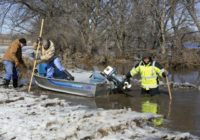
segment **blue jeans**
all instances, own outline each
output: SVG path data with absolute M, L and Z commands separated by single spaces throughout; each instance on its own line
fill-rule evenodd
M 65 69 L 62 65 L 60 59 L 57 57 L 51 61 L 47 64 L 47 75 L 45 75 L 49 78 L 52 78 L 54 73 L 54 68 L 56 68 L 60 71 L 64 71 Z
M 4 79 L 9 80 L 10 82 L 11 79 L 16 80 L 18 80 L 18 71 L 14 63 L 10 61 L 4 60 L 3 63 L 5 68 L 5 72 Z

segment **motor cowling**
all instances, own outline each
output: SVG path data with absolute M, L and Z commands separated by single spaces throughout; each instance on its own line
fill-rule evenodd
M 117 73 L 116 69 L 112 68 L 111 66 L 107 66 L 101 73 L 107 80 L 113 82 L 115 86 L 119 89 L 126 89 L 131 87 L 131 85 L 124 80 L 126 79 L 118 76 L 117 77 Z

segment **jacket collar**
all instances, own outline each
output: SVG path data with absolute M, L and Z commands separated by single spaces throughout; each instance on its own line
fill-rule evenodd
M 142 59 L 142 64 L 145 66 L 151 66 L 152 65 L 152 61 L 150 59 L 150 62 L 146 64 L 145 63 Z

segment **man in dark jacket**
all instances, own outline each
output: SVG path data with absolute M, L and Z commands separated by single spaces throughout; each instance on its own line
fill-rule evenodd
M 25 66 L 24 62 L 22 58 L 22 47 L 25 46 L 26 46 L 26 39 L 22 38 L 21 38 L 13 41 L 6 51 L 3 57 L 3 62 L 5 69 L 5 73 L 4 77 L 3 84 L 5 88 L 8 88 L 11 78 L 13 81 L 13 86 L 14 88 L 18 87 L 18 73 L 17 68 L 20 66 Z

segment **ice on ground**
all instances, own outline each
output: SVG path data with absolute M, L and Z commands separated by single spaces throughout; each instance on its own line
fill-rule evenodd
M 0 132 L 0 140 L 9 140 L 13 139 L 18 140 L 86 140 L 127 140 L 131 139 L 140 140 L 158 139 L 171 140 L 171 139 L 178 140 L 184 139 L 185 140 L 199 139 L 197 137 L 193 136 L 189 133 L 172 132 L 165 129 L 156 128 L 150 125 L 149 125 L 152 119 L 161 116 L 148 113 L 141 113 L 135 112 L 130 109 L 110 110 L 96 109 L 98 110 L 88 109 L 87 107 L 79 105 L 73 106 L 68 102 L 56 98 L 54 99 L 49 99 L 46 95 L 36 96 L 23 92 L 19 92 L 13 89 L 0 89 L 0 125 L 1 123 Z

